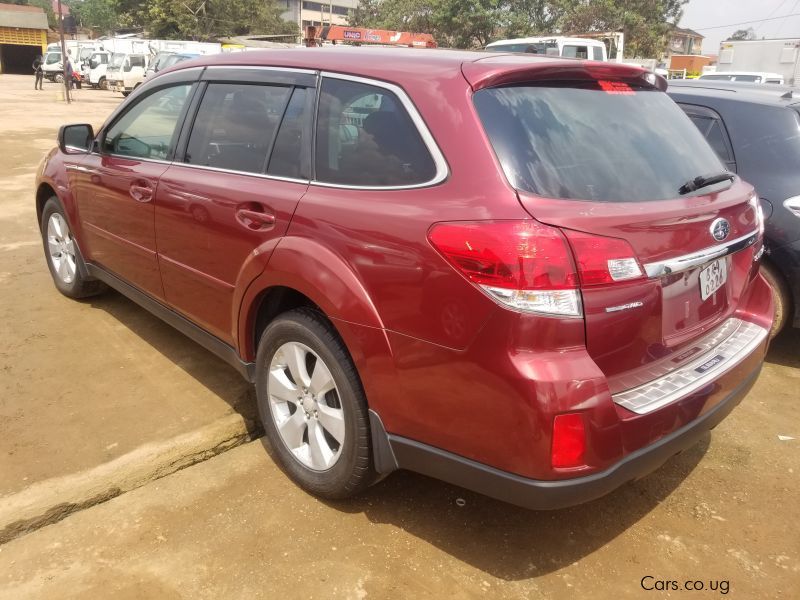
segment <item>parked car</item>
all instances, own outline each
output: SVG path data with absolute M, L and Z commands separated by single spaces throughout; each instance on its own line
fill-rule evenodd
M 172 51 L 160 51 L 149 62 L 148 67 L 145 74 L 145 78 L 150 78 L 156 73 L 164 67 L 164 64 L 167 60 L 176 53 Z
M 714 71 L 716 72 L 706 73 L 701 75 L 696 79 L 704 81 L 728 81 L 764 84 L 774 84 L 783 85 L 785 82 L 783 76 L 777 73 L 759 72 L 726 72 Z
M 800 207 L 800 137 L 785 133 L 800 129 L 800 92 L 788 87 L 727 82 L 671 82 L 669 93 L 699 128 L 728 168 L 754 185 L 760 197 L 766 220 L 766 239 L 767 255 L 763 261 L 762 272 L 773 287 L 776 306 L 773 336 L 788 323 L 800 328 Z
M 260 416 L 278 462 L 304 489 L 327 498 L 345 498 L 398 468 L 409 469 L 531 508 L 554 508 L 593 499 L 653 470 L 720 422 L 752 387 L 762 365 L 773 315 L 772 294 L 758 270 L 763 226 L 752 186 L 727 171 L 689 119 L 665 93 L 666 81 L 638 67 L 554 58 L 435 50 L 323 48 L 223 54 L 189 61 L 149 79 L 119 107 L 97 133 L 85 124 L 65 126 L 37 175 L 36 207 L 48 266 L 59 291 L 77 299 L 114 287 L 229 362 L 256 387 Z

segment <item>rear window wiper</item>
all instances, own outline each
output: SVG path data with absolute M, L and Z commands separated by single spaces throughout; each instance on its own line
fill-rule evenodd
M 735 178 L 735 174 L 728 172 L 723 172 L 716 174 L 698 176 L 683 184 L 678 191 L 680 195 L 684 195 L 702 188 L 726 181 L 733 181 Z

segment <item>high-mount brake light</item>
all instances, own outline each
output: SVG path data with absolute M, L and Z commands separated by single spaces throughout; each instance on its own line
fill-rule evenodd
M 629 84 L 620 81 L 598 80 L 597 82 L 600 88 L 607 93 L 621 95 L 634 95 L 635 93 L 633 89 Z
M 632 281 L 644 278 L 644 272 L 630 244 L 625 240 L 569 230 L 564 230 L 572 248 L 577 265 L 581 286 L 590 286 Z
M 582 313 L 577 275 L 567 242 L 559 229 L 531 220 L 438 223 L 428 233 L 429 240 L 451 265 L 496 301 L 516 310 L 555 316 L 580 317 Z

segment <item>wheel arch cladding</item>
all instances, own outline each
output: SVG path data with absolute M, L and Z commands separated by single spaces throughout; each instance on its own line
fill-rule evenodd
M 358 343 L 353 337 L 347 334 L 341 320 L 351 324 L 383 329 L 383 325 L 375 307 L 357 276 L 341 258 L 319 243 L 308 238 L 284 237 L 270 257 L 267 267 L 249 286 L 242 299 L 238 322 L 238 336 L 241 356 L 246 360 L 254 360 L 257 341 L 259 311 L 265 299 L 270 297 L 273 290 L 281 287 L 290 299 L 304 299 L 319 309 L 334 325 L 352 356 L 356 361 Z

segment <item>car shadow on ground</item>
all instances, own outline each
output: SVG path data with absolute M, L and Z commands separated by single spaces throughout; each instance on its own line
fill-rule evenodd
M 696 445 L 673 457 L 651 475 L 623 486 L 609 495 L 586 504 L 556 511 L 530 511 L 423 476 L 405 471 L 396 472 L 355 498 L 340 502 L 326 502 L 330 507 L 347 514 L 364 514 L 371 522 L 400 528 L 462 561 L 493 576 L 510 581 L 530 579 L 553 572 L 585 557 L 623 533 L 644 517 L 675 490 L 701 461 L 710 444 L 711 434 L 706 434 Z M 232 367 L 122 295 L 111 291 L 90 301 L 92 307 L 105 311 L 226 402 L 250 423 L 258 423 L 254 389 Z M 788 339 L 785 353 L 777 344 L 770 352 L 789 361 L 789 348 L 794 341 Z M 270 454 L 266 438 L 260 440 Z
M 259 435 L 263 434 L 257 414 L 257 408 L 254 387 L 245 381 L 238 372 L 222 360 L 160 319 L 126 297 L 112 289 L 105 293 L 87 300 L 92 307 L 106 312 L 190 376 L 227 403 L 244 418 L 252 433 Z
M 358 497 L 344 502 L 327 502 L 329 506 L 346 513 L 363 513 L 372 523 L 389 524 L 402 529 L 464 562 L 495 577 L 511 581 L 529 579 L 544 575 L 576 562 L 608 543 L 634 525 L 672 493 L 700 462 L 709 447 L 711 434 L 706 434 L 696 445 L 673 457 L 659 469 L 645 478 L 628 483 L 607 496 L 583 505 L 555 511 L 529 511 L 416 474 L 402 471 L 393 474 Z
M 765 360 L 769 363 L 787 367 L 800 368 L 800 329 L 788 326 L 772 341 Z

